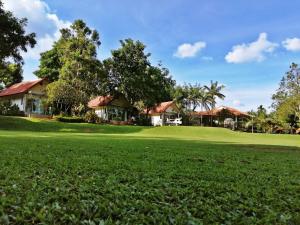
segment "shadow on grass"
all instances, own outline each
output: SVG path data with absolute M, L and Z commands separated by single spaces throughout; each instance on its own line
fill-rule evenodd
M 117 134 L 136 133 L 141 131 L 145 129 L 150 129 L 153 127 L 131 126 L 124 126 L 102 125 L 97 124 L 77 123 L 68 123 L 60 122 L 52 120 L 47 120 L 33 119 L 18 117 L 10 117 L 0 116 L 0 130 L 15 131 L 22 131 L 45 132 L 56 132 L 79 133 L 98 133 Z

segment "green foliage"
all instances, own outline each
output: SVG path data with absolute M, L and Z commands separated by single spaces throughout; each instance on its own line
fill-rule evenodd
M 100 44 L 99 35 L 96 30 L 92 30 L 81 20 L 75 20 L 70 28 L 61 29 L 61 37 L 54 45 L 52 49 L 41 54 L 41 59 L 39 69 L 35 73 L 38 77 L 45 78 L 52 82 L 47 89 L 49 98 L 48 99 L 49 105 L 53 107 L 55 113 L 59 113 L 62 111 L 69 114 L 82 115 L 85 111 L 85 107 L 90 97 L 101 93 L 103 73 L 101 62 L 97 58 L 97 48 Z
M 247 127 L 249 132 L 251 128 L 252 130 L 252 126 L 254 127 L 254 131 L 257 132 L 268 133 L 272 133 L 276 125 L 279 125 L 274 117 L 274 114 L 268 114 L 266 109 L 265 109 L 263 105 L 260 105 L 257 109 L 257 111 L 256 112 L 252 111 L 248 113 L 252 116 L 253 116 L 253 119 L 250 119 L 246 124 L 246 129 Z
M 16 83 L 17 83 L 21 82 L 23 78 L 22 73 L 23 73 L 22 66 L 19 64 L 5 63 L 5 66 L 0 67 L 0 82 L 1 82 L 7 87 L 8 87 Z
M 291 129 L 296 128 L 299 121 L 300 113 L 300 70 L 297 64 L 292 63 L 289 70 L 282 79 L 276 92 L 272 97 L 273 101 L 272 105 L 275 111 L 275 114 L 278 124 L 282 124 L 284 126 L 288 125 Z
M 223 99 L 225 98 L 225 95 L 220 92 L 226 87 L 224 85 L 220 85 L 219 86 L 218 81 L 212 82 L 214 81 L 211 81 L 210 86 L 205 86 L 205 88 L 208 92 L 209 97 L 210 95 L 211 101 L 211 107 L 214 108 L 215 108 L 216 100 L 216 98 Z
M 24 112 L 21 112 L 18 106 L 14 104 L 15 105 L 10 105 L 12 104 L 8 101 L 0 101 L 0 115 L 11 116 L 24 116 Z
M 76 82 L 76 86 L 72 85 L 68 82 L 64 80 L 60 80 L 53 82 L 48 85 L 47 88 L 48 103 L 56 108 L 56 113 L 58 113 L 63 112 L 67 114 L 70 114 L 72 109 L 73 108 L 83 103 L 81 102 L 87 103 L 88 99 L 88 97 L 85 92 L 81 89 L 76 87 L 83 85 L 78 79 Z
M 299 184 L 300 163 L 299 136 L 238 133 L 224 129 L 192 127 L 160 127 L 118 126 L 87 124 L 72 124 L 50 121 L 0 117 L 0 179 L 0 224 L 25 224 L 29 223 L 44 224 L 253 224 L 299 224 L 300 220 L 299 210 L 300 202 Z
M 84 122 L 84 119 L 81 117 L 74 116 L 70 117 L 71 116 L 67 116 L 57 115 L 59 116 L 55 116 L 54 119 L 60 122 L 73 123 L 80 123 Z
M 181 86 L 180 85 L 174 88 L 173 91 L 173 99 L 175 99 L 181 110 L 186 112 L 194 112 L 198 106 L 201 108 L 201 111 L 205 109 L 205 110 L 209 110 L 210 107 L 212 107 L 213 98 L 211 94 L 206 88 L 201 86 L 202 85 L 195 83 L 197 84 L 191 85 L 193 84 L 185 84 Z
M 58 48 L 55 44 L 54 46 L 51 50 L 41 53 L 41 55 L 39 69 L 33 73 L 40 78 L 47 78 L 50 83 L 59 79 L 59 75 L 62 65 L 61 61 L 60 60 L 60 54 Z
M 87 111 L 85 115 L 84 120 L 89 123 L 95 123 L 97 124 L 105 122 L 100 118 L 98 116 L 93 110 L 89 110 L 91 111 Z
M 3 4 L 0 0 L 0 64 L 0 84 L 3 83 L 7 86 L 19 81 L 22 80 L 22 71 L 20 66 L 23 62 L 23 59 L 21 55 L 21 51 L 27 51 L 28 46 L 33 48 L 36 43 L 35 38 L 35 33 L 27 34 L 26 35 L 25 28 L 27 24 L 27 18 L 19 19 L 15 17 L 12 13 L 3 9 Z M 15 61 L 14 65 L 11 61 Z
M 121 45 L 119 49 L 112 51 L 112 57 L 107 59 L 103 62 L 107 78 L 105 84 L 106 88 L 106 92 L 113 94 L 117 93 L 122 93 L 132 105 L 136 104 L 141 101 L 148 108 L 153 106 L 157 103 L 171 99 L 170 92 L 171 88 L 174 86 L 175 82 L 171 77 L 168 70 L 160 65 L 156 66 L 152 66 L 149 60 L 150 54 L 145 52 L 146 45 L 139 41 L 134 41 L 131 39 L 127 39 L 123 41 L 120 41 Z

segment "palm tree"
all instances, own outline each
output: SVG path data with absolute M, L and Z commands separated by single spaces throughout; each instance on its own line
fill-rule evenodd
M 205 90 L 205 87 L 201 87 L 199 90 L 198 97 L 198 99 L 201 110 L 202 112 L 205 108 L 206 111 L 210 110 L 210 107 L 209 106 L 211 105 L 212 101 L 211 95 Z M 201 127 L 203 123 L 203 117 L 201 113 L 200 121 Z
M 225 95 L 220 92 L 226 87 L 223 85 L 218 85 L 218 81 L 215 82 L 211 81 L 210 86 L 207 86 L 203 87 L 207 90 L 207 94 L 210 96 L 211 100 L 211 108 L 214 109 L 216 104 L 216 98 L 222 99 L 222 101 L 225 97 Z

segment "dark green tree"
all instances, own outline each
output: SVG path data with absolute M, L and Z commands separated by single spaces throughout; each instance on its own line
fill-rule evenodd
M 170 91 L 176 83 L 172 79 L 167 69 L 162 67 L 160 63 L 158 66 L 152 66 L 149 60 L 150 54 L 145 52 L 146 45 L 139 41 L 134 41 L 131 39 L 127 39 L 123 41 L 120 41 L 121 45 L 119 49 L 111 51 L 113 56 L 103 61 L 107 79 L 106 82 L 107 92 L 114 94 L 115 92 L 122 93 L 130 102 L 133 105 L 137 104 L 142 105 L 146 108 L 149 108 L 153 106 L 157 103 L 171 99 Z
M 62 64 L 60 60 L 60 55 L 58 50 L 56 46 L 54 44 L 54 46 L 51 50 L 41 53 L 41 55 L 39 69 L 33 73 L 40 78 L 46 78 L 51 82 L 55 81 L 59 79 L 59 74 L 62 67 Z
M 36 43 L 35 38 L 35 33 L 26 34 L 25 28 L 27 24 L 27 18 L 17 19 L 12 13 L 3 9 L 3 3 L 0 1 L 0 60 L 0 84 L 2 83 L 7 86 L 19 81 L 22 80 L 22 71 L 21 66 L 24 62 L 21 53 L 22 51 L 26 52 L 29 47 L 33 48 Z M 17 65 L 11 65 L 15 63 Z
M 79 104 L 86 105 L 89 98 L 90 97 L 101 93 L 103 84 L 102 80 L 104 75 L 101 62 L 97 58 L 97 49 L 101 43 L 100 42 L 98 32 L 89 28 L 82 20 L 76 20 L 71 26 L 70 28 L 62 29 L 60 39 L 56 42 L 54 44 L 52 49 L 41 54 L 41 61 L 39 69 L 34 73 L 40 77 L 45 77 L 52 81 L 59 83 L 51 85 L 47 92 L 51 92 L 52 99 L 56 100 L 52 102 L 54 107 L 56 106 L 59 98 L 62 93 L 63 92 L 55 90 L 61 90 L 62 84 L 67 87 L 72 86 L 72 89 L 68 88 L 69 91 L 73 91 L 79 93 L 85 93 L 86 97 L 77 99 L 80 101 L 69 101 L 66 112 L 69 112 Z M 76 96 L 76 93 L 70 93 L 71 96 Z M 51 90 L 52 87 L 56 89 Z

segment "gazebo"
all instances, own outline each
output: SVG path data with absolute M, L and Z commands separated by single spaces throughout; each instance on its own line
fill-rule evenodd
M 246 120 L 252 117 L 248 114 L 237 109 L 225 106 L 221 106 L 211 110 L 195 112 L 191 115 L 193 116 L 198 125 L 205 126 L 219 126 L 228 127 L 234 129 L 241 128 Z

